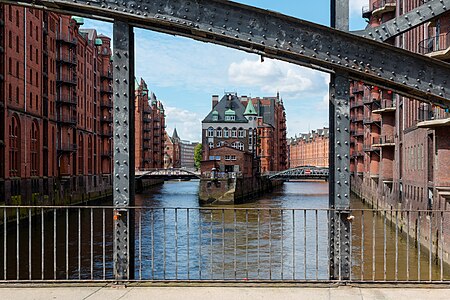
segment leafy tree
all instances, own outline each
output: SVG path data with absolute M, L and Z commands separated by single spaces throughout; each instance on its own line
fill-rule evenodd
M 194 150 L 194 164 L 197 171 L 198 169 L 199 171 L 202 158 L 202 150 L 203 148 L 201 143 L 197 144 Z

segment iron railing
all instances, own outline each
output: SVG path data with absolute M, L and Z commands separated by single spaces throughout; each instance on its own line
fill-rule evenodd
M 450 32 L 446 32 L 448 33 L 439 34 L 441 35 L 431 37 L 424 40 L 420 41 L 419 46 L 419 52 L 422 54 L 427 54 L 438 51 L 445 50 L 449 48 L 450 48 Z
M 214 281 L 247 282 L 269 281 L 278 282 L 330 282 L 329 265 L 329 216 L 341 212 L 328 209 L 234 208 L 167 208 L 134 207 L 128 208 L 134 215 L 133 231 L 135 239 L 130 242 L 134 250 L 134 281 Z M 113 218 L 116 214 L 114 207 L 0 206 L 1 240 L 0 282 L 72 281 L 77 282 L 114 281 Z M 351 266 L 350 282 L 450 282 L 450 272 L 445 266 L 444 259 L 448 246 L 449 230 L 444 226 L 450 217 L 450 211 L 410 210 L 406 211 L 386 210 L 351 209 L 352 222 L 349 229 Z

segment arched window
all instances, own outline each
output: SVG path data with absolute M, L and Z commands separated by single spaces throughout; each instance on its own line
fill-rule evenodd
M 209 147 L 210 149 L 214 148 L 214 146 L 213 142 L 209 142 Z
M 232 138 L 236 138 L 237 136 L 237 129 L 236 128 L 232 128 L 231 135 Z
M 208 130 L 208 137 L 213 137 L 214 135 L 214 131 L 213 127 L 209 127 Z
M 237 142 L 237 149 L 242 150 L 240 151 L 244 151 L 244 144 L 240 142 Z
M 83 174 L 84 166 L 83 151 L 84 153 L 84 142 L 83 135 L 81 134 L 79 135 L 77 152 L 78 154 L 78 172 L 81 176 Z
M 10 177 L 20 177 L 20 153 L 19 151 L 21 146 L 20 143 L 20 124 L 18 118 L 15 116 L 13 116 L 9 128 L 9 141 L 10 145 L 9 154 L 9 169 Z
M 229 138 L 229 130 L 226 126 L 223 130 L 223 134 L 224 138 Z
M 221 129 L 220 127 L 216 129 L 216 137 L 222 137 L 222 127 Z
M 38 126 L 36 122 L 32 122 L 31 133 L 31 143 L 30 147 L 31 165 L 31 176 L 38 176 L 39 174 L 39 133 Z
M 239 128 L 238 135 L 239 133 L 239 138 L 244 138 L 245 136 L 245 130 L 243 128 Z
M 92 174 L 93 168 L 93 155 L 92 140 L 92 136 L 89 135 L 88 140 L 88 174 Z

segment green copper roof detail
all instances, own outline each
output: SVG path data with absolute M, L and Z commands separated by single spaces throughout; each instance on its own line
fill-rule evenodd
M 226 112 L 225 110 L 225 115 L 232 116 L 236 115 L 236 112 L 234 110 L 230 109 L 229 108 Z
M 215 110 L 211 113 L 214 115 L 218 115 L 219 114 L 218 111 Z
M 138 89 L 139 91 L 140 85 L 137 79 L 135 77 L 135 88 L 136 92 Z
M 78 25 L 84 25 L 84 19 L 85 18 L 74 16 L 72 18 L 76 23 Z
M 259 114 L 257 113 L 255 108 L 251 100 L 249 100 L 245 111 L 244 113 L 244 117 L 246 115 L 255 115 L 255 116 Z
M 95 41 L 95 46 L 101 46 L 103 43 L 101 39 L 100 38 L 96 38 Z

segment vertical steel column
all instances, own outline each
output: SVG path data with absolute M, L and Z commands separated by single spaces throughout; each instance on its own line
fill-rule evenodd
M 351 257 L 350 256 L 350 221 L 349 217 L 350 199 L 350 112 L 349 97 L 350 87 L 348 73 L 336 73 L 331 76 L 330 89 L 329 122 L 330 122 L 329 159 L 330 171 L 329 180 L 329 207 L 336 210 L 330 212 L 329 218 L 330 268 L 330 279 L 346 280 L 350 278 Z M 344 31 L 349 31 L 349 0 L 331 0 L 331 26 Z
M 134 205 L 134 149 L 135 145 L 134 134 L 134 41 L 133 27 L 124 22 L 120 21 L 115 21 L 113 27 L 113 45 L 114 49 L 113 60 L 114 70 L 113 74 L 114 80 L 114 113 L 114 158 L 113 199 L 115 208 L 114 213 L 114 274 L 116 280 L 122 281 L 134 278 L 134 214 L 128 207 Z

